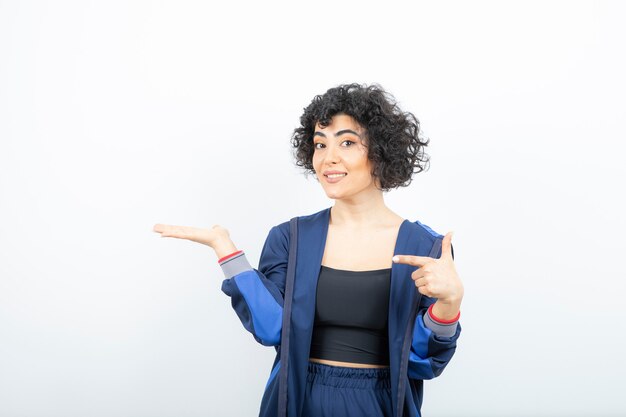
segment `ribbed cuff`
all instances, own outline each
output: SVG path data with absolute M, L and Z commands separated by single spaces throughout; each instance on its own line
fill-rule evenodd
M 220 264 L 229 258 L 230 258 L 243 252 L 242 250 L 238 250 L 234 252 L 219 259 L 218 262 Z
M 424 320 L 424 325 L 431 330 L 438 336 L 447 337 L 452 337 L 456 332 L 457 327 L 460 316 L 460 311 L 454 319 L 450 320 L 444 320 L 436 317 L 432 312 L 434 304 L 432 304 L 428 309 L 426 313 L 423 318 Z
M 218 261 L 226 278 L 230 278 L 245 271 L 253 269 L 247 259 L 243 250 L 239 250 L 219 259 Z
M 431 304 L 428 309 L 428 312 L 433 320 L 439 324 L 451 324 L 459 320 L 460 316 L 460 310 L 458 313 L 455 318 L 454 318 L 450 320 L 446 320 L 436 317 L 433 312 L 434 304 Z

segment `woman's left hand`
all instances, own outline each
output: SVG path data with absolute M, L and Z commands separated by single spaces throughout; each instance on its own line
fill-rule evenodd
M 397 255 L 392 258 L 394 262 L 411 265 L 419 267 L 411 275 L 419 292 L 424 295 L 438 299 L 445 303 L 461 302 L 464 292 L 463 285 L 457 273 L 452 256 L 451 245 L 452 232 L 448 232 L 442 240 L 442 252 L 440 258 L 433 258 L 424 256 L 404 255 Z

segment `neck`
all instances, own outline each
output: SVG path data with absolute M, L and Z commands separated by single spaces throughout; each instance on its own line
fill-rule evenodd
M 330 224 L 343 227 L 352 228 L 357 228 L 365 226 L 374 226 L 383 223 L 387 223 L 393 218 L 399 217 L 389 209 L 385 204 L 382 191 L 376 190 L 366 195 L 361 195 L 346 199 L 337 199 L 331 210 L 330 217 L 331 215 Z

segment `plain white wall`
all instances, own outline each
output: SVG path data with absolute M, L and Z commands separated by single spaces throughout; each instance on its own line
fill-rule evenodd
M 626 385 L 624 351 L 624 181 L 625 57 L 624 5 L 618 2 L 502 2 L 310 3 L 167 1 L 36 2 L 0 0 L 0 416 L 133 416 L 256 416 L 275 350 L 259 345 L 244 329 L 220 288 L 223 277 L 211 248 L 178 239 L 162 239 L 151 230 L 154 223 L 226 227 L 255 266 L 270 226 L 332 206 L 315 180 L 294 166 L 288 139 L 312 97 L 342 82 L 379 83 L 419 118 L 430 141 L 431 167 L 406 188 L 386 193 L 387 205 L 406 218 L 421 221 L 442 234 L 453 229 L 456 263 L 466 289 L 461 318 L 463 330 L 455 357 L 440 378 L 425 383 L 424 416 L 626 415 L 622 391 Z

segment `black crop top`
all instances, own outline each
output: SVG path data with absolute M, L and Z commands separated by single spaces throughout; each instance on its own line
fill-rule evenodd
M 391 268 L 365 271 L 353 271 L 330 268 L 322 265 L 317 286 L 315 319 L 310 354 L 312 358 L 358 363 L 382 365 L 389 365 L 388 336 L 388 314 Z

